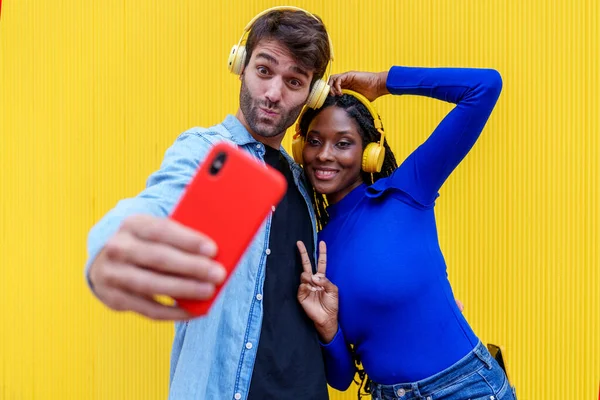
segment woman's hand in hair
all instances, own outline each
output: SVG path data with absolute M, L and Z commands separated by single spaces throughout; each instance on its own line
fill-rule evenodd
M 326 245 L 322 240 L 319 244 L 319 255 L 317 263 L 317 273 L 313 274 L 312 266 L 305 245 L 299 240 L 297 244 L 300 254 L 304 271 L 301 276 L 301 282 L 299 287 L 297 296 L 299 301 L 307 314 L 313 321 L 322 341 L 326 343 L 330 342 L 337 332 L 338 326 L 338 287 L 326 278 Z
M 374 101 L 379 97 L 389 93 L 386 85 L 388 73 L 387 71 L 377 73 L 357 71 L 349 71 L 344 73 L 332 75 L 329 80 L 329 85 L 332 87 L 330 91 L 332 95 L 337 96 L 342 95 L 342 89 L 348 89 L 359 93 L 366 97 L 369 101 Z

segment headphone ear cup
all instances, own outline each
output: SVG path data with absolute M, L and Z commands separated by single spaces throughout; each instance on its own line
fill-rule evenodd
M 362 164 L 362 171 L 369 173 L 377 173 L 381 172 L 385 156 L 385 148 L 378 143 L 369 143 L 365 149 L 363 153 Z
M 307 99 L 306 105 L 311 108 L 316 109 L 320 108 L 323 104 L 326 98 L 330 91 L 330 84 L 329 86 L 325 80 L 319 79 L 314 83 L 311 91 Z
M 303 164 L 303 155 L 302 155 L 305 142 L 305 138 L 302 136 L 298 135 L 297 137 L 293 139 L 292 146 L 292 154 L 294 159 L 296 163 L 301 164 Z
M 240 75 L 243 69 L 245 63 L 246 53 L 246 47 L 243 45 L 237 46 L 239 45 L 234 45 L 229 55 L 228 60 L 228 69 L 232 74 Z

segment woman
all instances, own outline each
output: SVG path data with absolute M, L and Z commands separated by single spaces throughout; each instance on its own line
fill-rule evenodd
M 415 68 L 395 66 L 388 71 L 379 73 L 351 72 L 331 77 L 332 93 L 320 109 L 306 111 L 300 119 L 297 132 L 303 142 L 301 161 L 314 191 L 314 204 L 320 224 L 320 253 L 317 274 L 313 275 L 302 242 L 298 243 L 305 267 L 297 297 L 317 327 L 322 341 L 329 385 L 339 390 L 347 390 L 356 372 L 355 360 L 359 360 L 372 382 L 370 389 L 374 399 L 424 399 L 428 400 L 485 399 L 505 400 L 515 398 L 505 374 L 470 327 L 456 304 L 447 275 L 445 262 L 438 243 L 434 207 L 441 186 L 474 145 L 496 104 L 502 85 L 501 76 L 495 70 L 463 68 Z M 381 122 L 364 104 L 386 94 L 427 96 L 456 104 L 430 136 L 398 168 L 393 154 L 375 125 Z M 363 154 L 370 143 L 367 154 L 382 145 L 385 152 L 381 169 L 373 157 Z M 360 95 L 342 94 L 344 88 L 364 94 L 365 99 L 359 102 Z

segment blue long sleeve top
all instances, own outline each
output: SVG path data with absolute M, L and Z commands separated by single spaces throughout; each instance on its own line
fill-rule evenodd
M 439 189 L 473 146 L 483 129 L 500 95 L 502 82 L 499 72 L 489 69 L 457 68 L 424 68 L 395 66 L 390 69 L 386 83 L 391 94 L 426 96 L 456 104 L 428 138 L 387 178 L 380 179 L 371 186 L 362 184 L 337 203 L 328 207 L 330 221 L 319 234 L 319 240 L 326 241 L 328 252 L 327 276 L 339 289 L 339 329 L 332 342 L 322 345 L 325 359 L 328 383 L 337 390 L 346 390 L 352 382 L 356 369 L 349 346 L 353 346 L 366 372 L 373 381 L 384 385 L 417 381 L 442 371 L 458 361 L 474 348 L 479 340 L 458 308 L 448 278 L 444 258 L 439 245 L 434 212 Z

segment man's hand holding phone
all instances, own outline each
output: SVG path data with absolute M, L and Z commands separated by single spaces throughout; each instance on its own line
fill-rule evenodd
M 188 312 L 176 305 L 171 306 L 163 304 L 156 300 L 155 296 L 167 296 L 173 298 L 196 300 L 205 300 L 211 298 L 215 292 L 215 287 L 223 282 L 226 277 L 226 269 L 213 259 L 217 253 L 217 246 L 211 239 L 199 232 L 169 218 L 160 218 L 144 215 L 137 215 L 126 219 L 116 234 L 108 241 L 91 266 L 89 274 L 93 289 L 99 299 L 111 309 L 121 311 L 133 311 L 155 320 L 184 320 L 192 317 Z
M 207 314 L 210 308 L 267 216 L 283 197 L 288 184 L 280 171 L 259 162 L 245 151 L 227 142 L 221 142 L 213 146 L 207 157 L 187 186 L 168 218 L 159 218 L 143 215 L 129 217 L 124 221 L 119 230 L 106 244 L 90 268 L 90 280 L 97 297 L 112 309 L 134 311 L 153 319 L 166 320 L 182 320 Z M 174 300 L 178 306 L 167 306 L 156 300 L 156 296 L 166 296 Z

